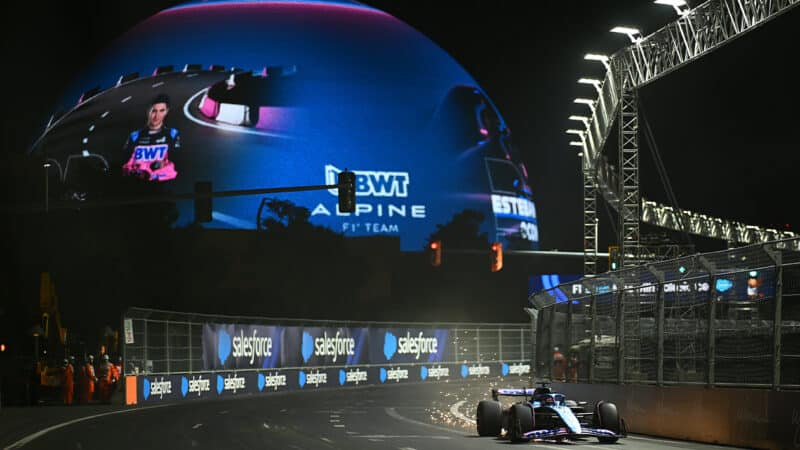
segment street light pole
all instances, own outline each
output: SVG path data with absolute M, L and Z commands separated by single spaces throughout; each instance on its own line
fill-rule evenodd
M 48 170 L 51 164 L 48 161 L 43 164 L 44 169 L 45 181 L 45 198 L 44 196 L 45 204 L 45 212 L 47 213 L 49 210 L 49 172 Z

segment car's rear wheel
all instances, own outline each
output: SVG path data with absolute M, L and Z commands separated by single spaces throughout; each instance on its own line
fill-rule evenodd
M 502 424 L 502 407 L 499 401 L 483 400 L 478 403 L 476 418 L 477 428 L 478 434 L 481 436 L 496 436 L 500 435 Z
M 512 442 L 520 442 L 529 440 L 522 435 L 534 429 L 534 417 L 532 408 L 527 404 L 515 404 L 510 407 L 509 422 L 509 429 L 508 433 L 509 437 Z
M 594 421 L 596 427 L 611 431 L 618 435 L 620 434 L 622 428 L 621 423 L 616 405 L 613 403 L 601 401 L 595 406 Z M 598 437 L 599 443 L 610 444 L 617 442 L 618 438 L 619 437 Z

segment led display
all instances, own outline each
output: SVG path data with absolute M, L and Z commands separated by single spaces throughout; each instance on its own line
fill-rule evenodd
M 537 214 L 527 172 L 511 142 L 511 132 L 490 99 L 469 74 L 433 42 L 390 15 L 357 3 L 308 1 L 194 2 L 157 13 L 123 35 L 67 90 L 63 114 L 55 115 L 30 152 L 51 162 L 50 173 L 61 185 L 59 196 L 68 201 L 85 202 L 122 195 L 163 195 L 191 193 L 196 182 L 211 182 L 214 191 L 223 191 L 335 184 L 337 174 L 346 169 L 355 172 L 357 205 L 353 214 L 338 211 L 336 188 L 272 195 L 309 209 L 311 222 L 350 236 L 399 236 L 402 250 L 421 250 L 435 229 L 463 210 L 477 210 L 486 217 L 480 230 L 508 249 L 538 249 Z M 214 198 L 212 220 L 203 226 L 215 228 L 259 229 L 265 196 Z M 194 221 L 191 201 L 179 201 L 173 227 L 187 226 Z

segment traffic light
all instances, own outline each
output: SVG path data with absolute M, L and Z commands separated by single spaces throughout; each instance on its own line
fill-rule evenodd
M 211 196 L 212 190 L 212 183 L 208 181 L 195 182 L 194 189 L 195 196 L 194 201 L 194 210 L 195 222 L 197 223 L 212 222 L 212 200 Z
M 340 212 L 345 212 L 350 213 L 355 212 L 356 199 L 355 182 L 356 177 L 354 173 L 346 170 L 339 173 L 337 177 L 338 191 L 338 207 Z
M 429 246 L 429 250 L 430 262 L 433 267 L 439 267 L 442 262 L 442 243 L 439 239 L 435 241 L 430 242 Z
M 619 266 L 620 250 L 618 246 L 609 246 L 608 251 L 608 266 L 610 271 L 618 270 Z
M 49 314 L 47 313 L 43 313 L 42 315 L 41 322 L 41 326 L 43 330 L 43 334 L 45 338 L 49 338 Z
M 491 243 L 491 271 L 496 272 L 500 271 L 503 267 L 503 258 L 502 243 L 498 242 Z

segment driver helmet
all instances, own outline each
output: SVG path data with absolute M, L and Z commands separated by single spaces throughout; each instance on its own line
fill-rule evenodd
M 102 358 L 104 362 L 105 361 L 108 361 L 109 359 L 109 358 L 108 354 L 104 354 Z

